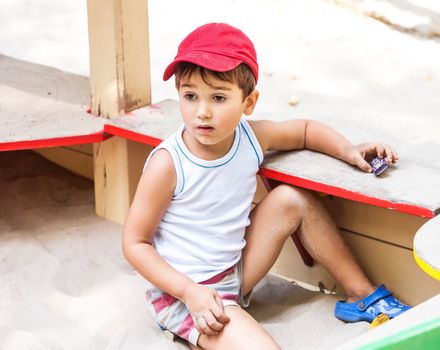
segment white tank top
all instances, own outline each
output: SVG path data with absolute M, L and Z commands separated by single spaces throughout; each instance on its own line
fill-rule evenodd
M 159 149 L 166 149 L 172 157 L 177 175 L 177 182 L 172 200 L 157 228 L 153 241 L 156 250 L 170 265 L 196 282 L 201 282 L 223 271 L 237 263 L 241 257 L 241 252 L 246 243 L 244 239 L 245 228 L 250 224 L 249 215 L 252 201 L 256 188 L 256 175 L 263 159 L 262 150 L 253 131 L 246 120 L 242 119 L 236 128 L 234 142 L 227 154 L 221 158 L 214 160 L 204 160 L 192 155 L 184 143 L 182 137 L 184 126 L 154 149 L 147 160 Z

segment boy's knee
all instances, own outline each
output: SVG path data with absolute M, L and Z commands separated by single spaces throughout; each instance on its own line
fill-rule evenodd
M 277 198 L 278 203 L 280 208 L 288 210 L 292 210 L 299 211 L 306 210 L 315 204 L 316 200 L 316 197 L 311 191 L 285 184 L 280 184 L 282 185 L 277 186 L 273 191 Z

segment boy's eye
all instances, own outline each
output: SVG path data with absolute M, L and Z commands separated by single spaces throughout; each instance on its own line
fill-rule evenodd
M 190 93 L 186 93 L 185 95 L 184 93 L 184 98 L 190 101 L 192 101 L 196 99 L 196 96 L 195 95 Z
M 219 95 L 216 95 L 212 98 L 217 102 L 223 102 L 227 99 L 223 96 Z

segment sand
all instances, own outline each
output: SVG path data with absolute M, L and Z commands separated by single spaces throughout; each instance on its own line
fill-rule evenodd
M 178 342 L 174 343 L 162 335 L 147 312 L 144 295 L 149 284 L 132 269 L 121 255 L 121 226 L 95 216 L 94 211 L 93 185 L 91 181 L 72 174 L 30 151 L 0 152 L 0 186 L 2 193 L 0 204 L 0 315 L 0 349 L 128 349 L 187 349 L 185 344 Z M 333 317 L 334 304 L 338 297 L 325 295 L 307 290 L 274 276 L 268 276 L 256 289 L 249 311 L 274 337 L 284 349 L 325 349 L 332 348 L 366 331 L 367 323 L 344 324 Z
M 182 37 L 197 25 L 212 21 L 224 21 L 240 27 L 254 40 L 259 55 L 261 78 L 259 86 L 262 96 L 256 112 L 262 115 L 269 113 L 279 119 L 294 117 L 312 117 L 323 121 L 338 120 L 341 125 L 353 118 L 364 122 L 359 134 L 372 133 L 387 142 L 393 143 L 395 134 L 406 140 L 408 147 L 418 147 L 428 159 L 439 144 L 440 121 L 437 117 L 440 106 L 440 53 L 438 39 L 426 36 L 426 28 L 438 28 L 436 11 L 423 11 L 431 6 L 427 0 L 421 6 L 409 6 L 416 0 L 408 1 L 398 10 L 413 13 L 412 22 L 398 22 L 403 26 L 417 27 L 412 33 L 398 30 L 364 15 L 348 6 L 339 6 L 330 1 L 290 1 L 260 0 L 255 2 L 224 0 L 214 9 L 211 1 L 149 1 L 153 102 L 176 97 L 172 82 L 161 83 L 161 75 Z M 174 343 L 162 336 L 147 313 L 143 296 L 148 283 L 138 276 L 122 258 L 120 245 L 122 227 L 94 216 L 93 184 L 52 164 L 30 151 L 0 153 L 0 349 L 186 349 L 184 344 Z M 44 0 L 33 3 L 23 0 L 4 0 L 0 9 L 0 49 L 2 54 L 88 76 L 88 61 L 86 2 Z M 345 325 L 332 316 L 335 298 L 306 290 L 270 275 L 257 289 L 250 311 L 276 339 L 283 349 L 331 349 L 367 331 L 366 323 Z M 13 87 L 27 92 L 24 76 L 16 76 Z M 294 98 L 298 104 L 288 104 Z

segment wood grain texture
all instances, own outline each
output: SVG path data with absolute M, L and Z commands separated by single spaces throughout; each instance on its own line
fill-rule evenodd
M 149 59 L 148 24 L 147 0 L 126 1 L 122 0 L 88 0 L 88 18 L 90 57 L 90 69 L 91 101 L 92 113 L 107 118 L 114 118 L 136 108 L 151 104 L 151 91 Z M 133 177 L 130 144 L 127 139 L 116 138 L 94 146 L 95 172 L 95 188 L 96 210 L 97 215 L 122 224 L 124 223 L 128 213 L 131 197 L 138 180 Z
M 92 114 L 113 118 L 133 109 L 147 105 L 151 103 L 151 95 L 149 61 L 148 16 L 146 0 L 125 1 L 121 0 L 88 0 L 88 18 L 90 58 L 91 99 Z
M 49 160 L 76 174 L 80 175 L 89 179 L 93 181 L 94 173 L 93 154 L 89 154 L 84 152 L 78 152 L 77 150 L 65 147 L 56 147 L 52 148 L 45 148 L 33 150 Z
M 89 83 L 88 78 L 41 65 L 30 63 L 2 55 L 0 55 L 0 126 L 0 150 L 24 149 L 96 142 L 104 140 L 103 131 L 104 120 L 90 115 L 86 113 L 89 103 Z

